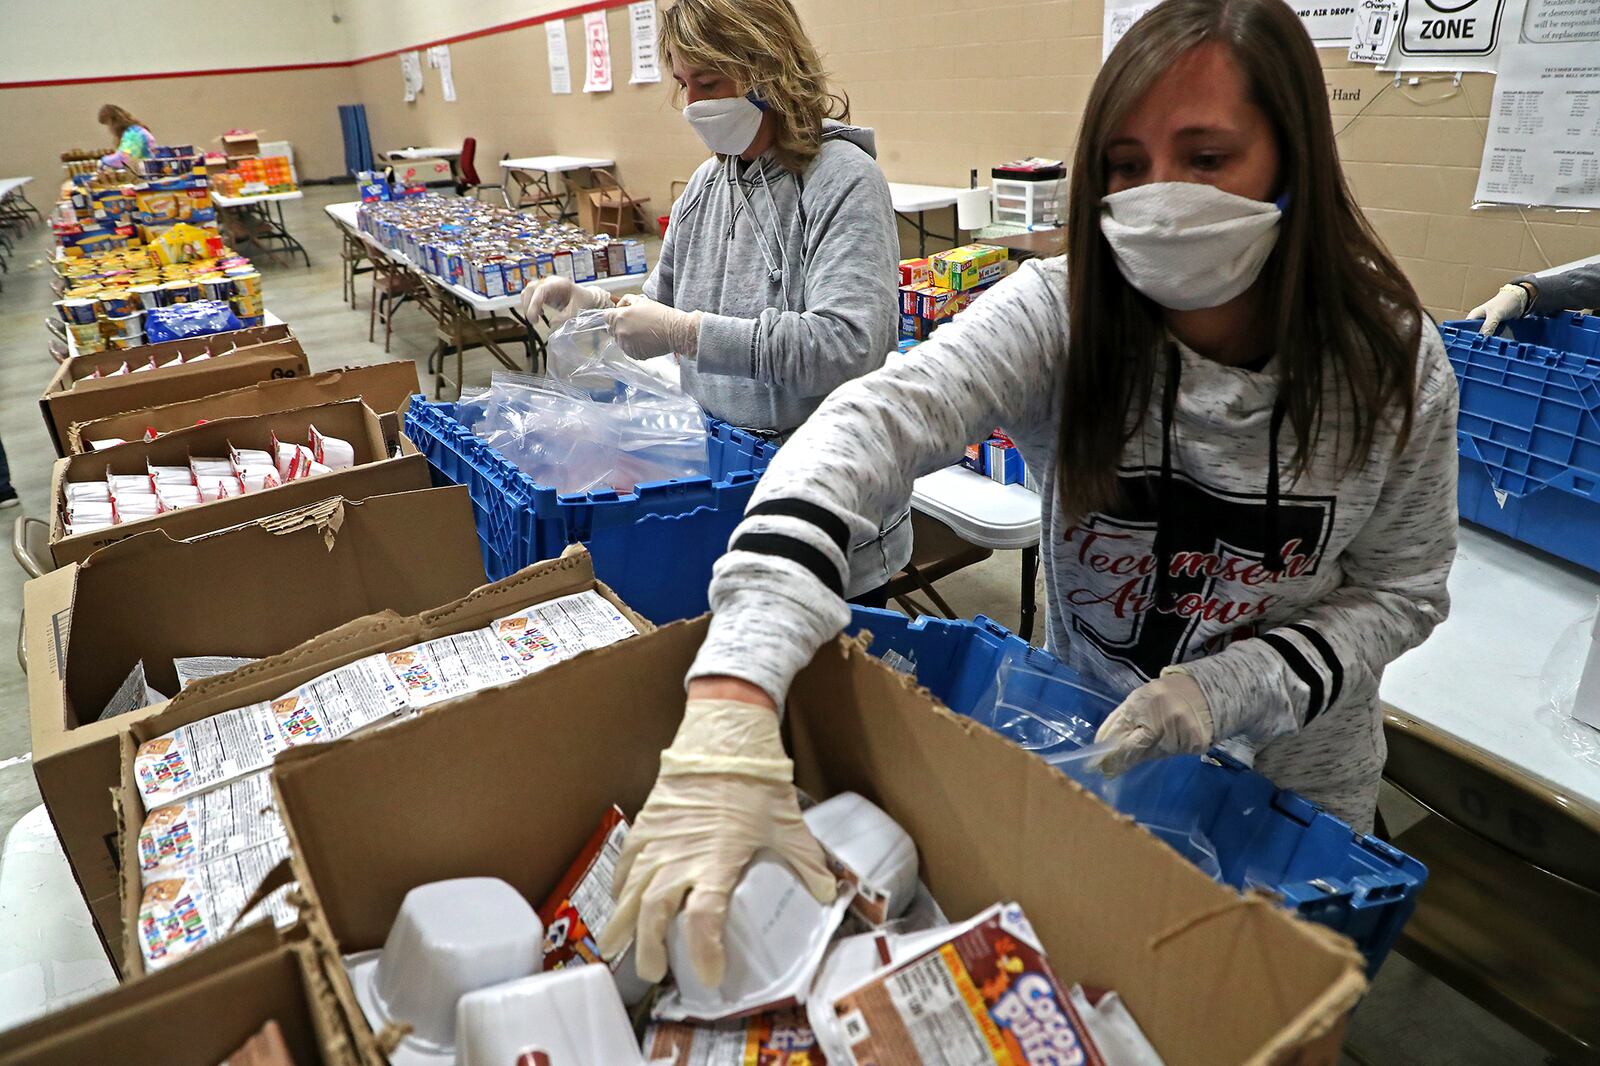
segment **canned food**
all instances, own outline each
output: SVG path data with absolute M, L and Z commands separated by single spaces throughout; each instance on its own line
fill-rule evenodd
M 54 305 L 63 321 L 73 324 L 90 325 L 96 324 L 97 318 L 96 308 L 97 304 L 93 298 L 70 297 L 62 300 L 55 301 Z
M 236 295 L 259 295 L 261 291 L 261 278 L 258 272 L 252 269 L 242 270 L 235 268 L 226 272 L 233 284 Z
M 139 306 L 131 291 L 126 289 L 114 289 L 103 292 L 98 300 L 101 312 L 106 318 L 118 318 L 130 315 L 139 310 Z
M 199 298 L 199 286 L 190 279 L 168 281 L 161 286 L 163 304 L 167 306 L 196 302 Z

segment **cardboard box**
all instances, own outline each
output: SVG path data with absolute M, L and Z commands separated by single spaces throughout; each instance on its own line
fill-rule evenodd
M 257 156 L 260 152 L 259 136 L 262 131 L 241 131 L 221 135 L 218 139 L 222 144 L 226 157 L 231 160 L 240 158 Z
M 161 703 L 103 722 L 96 720 L 105 702 L 106 679 L 143 657 L 160 685 L 172 686 L 171 657 L 210 652 L 256 657 L 274 654 L 357 617 L 388 609 L 411 614 L 450 601 L 483 583 L 484 573 L 466 488 L 451 487 L 352 500 L 331 499 L 183 543 L 160 529 L 128 538 L 24 586 L 30 720 L 34 774 L 65 852 L 113 963 L 118 961 L 120 920 L 115 818 L 108 793 L 119 781 L 118 736 L 166 705 Z
M 357 1061 L 346 1029 L 326 1004 L 330 994 L 308 943 L 286 940 L 264 924 L 243 931 L 223 946 L 173 966 L 169 970 L 126 985 L 0 1034 L 0 1066 L 83 1066 L 90 1063 L 161 1064 L 165 1066 L 217 1066 L 235 1052 L 270 1019 L 276 1022 L 296 1066 L 353 1066 Z
M 973 244 L 934 254 L 929 259 L 933 285 L 942 289 L 957 291 L 969 290 L 994 282 L 1004 275 L 1009 252 L 1003 247 Z
M 219 419 L 172 432 L 150 442 L 134 441 L 97 452 L 77 454 L 57 461 L 52 473 L 51 551 L 57 566 L 83 560 L 94 550 L 150 529 L 165 529 L 175 538 L 191 538 L 337 495 L 353 498 L 429 487 L 430 479 L 425 458 L 413 452 L 389 459 L 379 419 L 359 401 L 349 400 L 283 412 Z M 184 465 L 193 457 L 227 457 L 229 444 L 242 448 L 268 448 L 272 432 L 282 441 L 304 443 L 313 424 L 324 434 L 349 441 L 354 449 L 356 466 L 310 478 L 297 480 L 265 491 L 230 497 L 70 536 L 65 535 L 64 484 L 104 480 L 108 473 L 143 474 L 150 465 Z
M 72 425 L 135 409 L 176 402 L 283 377 L 304 376 L 310 372 L 305 354 L 285 325 L 274 325 L 151 345 L 120 352 L 82 354 L 70 358 L 60 365 L 40 398 L 40 408 L 58 455 L 66 455 Z M 154 354 L 159 364 L 181 354 L 188 356 L 208 352 L 219 357 L 188 365 L 116 377 L 86 380 L 97 367 L 109 372 L 128 359 L 144 360 Z
M 72 426 L 67 443 L 70 455 L 88 451 L 90 441 L 120 438 L 128 441 L 140 439 L 148 428 L 163 433 L 191 426 L 202 420 L 277 412 L 348 399 L 359 399 L 379 416 L 387 443 L 397 443 L 400 430 L 398 414 L 419 388 L 415 362 L 397 361 L 365 366 L 355 366 L 308 375 L 264 381 L 239 389 L 121 413 Z
M 1218 885 L 1163 844 L 1027 752 L 939 707 L 912 681 L 869 656 L 862 641 L 841 639 L 825 646 L 791 688 L 784 724 L 799 786 L 818 799 L 853 789 L 885 809 L 917 842 L 923 880 L 952 920 L 966 919 L 999 900 L 1023 905 L 1061 980 L 1117 989 L 1168 1065 L 1252 1063 L 1336 1064 L 1345 1017 L 1366 988 L 1360 955 L 1335 933 L 1296 918 L 1262 895 L 1244 896 Z M 707 631 L 705 619 L 679 623 L 574 659 L 528 679 L 463 698 L 445 715 L 425 715 L 371 735 L 290 751 L 275 762 L 273 780 L 311 930 L 364 1062 L 382 1062 L 339 959 L 341 954 L 380 947 L 408 889 L 444 878 L 486 875 L 505 879 L 534 903 L 545 898 L 613 802 L 632 817 L 646 797 L 682 714 L 681 681 Z
M 347 623 L 284 652 L 228 674 L 197 683 L 154 712 L 142 715 L 119 737 L 120 765 L 111 804 L 124 826 L 118 842 L 121 889 L 122 968 L 127 975 L 145 972 L 137 933 L 137 917 L 141 895 L 136 833 L 145 813 L 133 764 L 138 744 L 212 715 L 278 696 L 337 667 L 378 652 L 399 650 L 434 638 L 478 628 L 524 607 L 574 593 L 595 590 L 615 606 L 642 633 L 651 632 L 653 625 L 626 606 L 608 587 L 595 579 L 589 555 L 580 547 L 573 547 L 560 558 L 537 563 L 501 581 L 485 585 L 452 602 L 405 617 L 389 610 Z M 426 716 L 463 705 L 471 696 L 440 703 L 422 712 Z
M 640 211 L 634 209 L 643 202 L 637 201 L 629 202 L 621 199 L 619 194 L 612 190 L 593 190 L 578 196 L 579 227 L 591 234 L 600 233 L 601 209 L 605 210 L 606 224 L 617 228 L 616 236 L 625 237 L 638 231 L 637 221 Z
M 933 285 L 901 287 L 901 315 L 911 315 L 926 321 L 926 329 L 951 318 L 964 309 L 987 287 L 957 291 Z

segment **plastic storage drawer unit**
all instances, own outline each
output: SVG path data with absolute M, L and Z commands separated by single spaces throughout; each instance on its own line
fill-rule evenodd
M 1222 881 L 1239 888 L 1261 888 L 1278 894 L 1286 906 L 1351 938 L 1367 960 L 1369 974 L 1376 972 L 1412 913 L 1428 870 L 1419 862 L 1375 837 L 1355 833 L 1347 824 L 1222 753 L 1205 756 L 1176 757 L 1136 768 L 1128 773 L 1134 787 L 1123 789 L 1122 811 L 1144 821 L 1197 825 L 1215 849 Z M 1051 709 L 1098 725 L 1116 701 L 1085 691 L 1073 692 L 1078 676 L 1070 667 L 980 615 L 973 623 L 922 617 L 914 621 L 892 611 L 854 608 L 850 631 L 870 631 L 874 656 L 892 652 L 950 710 L 970 716 L 992 687 L 997 670 L 1009 654 L 1026 663 L 1025 677 L 1051 677 L 1069 684 L 1051 686 L 1054 693 L 1073 693 L 1068 704 Z
M 714 419 L 707 426 L 712 476 L 640 484 L 630 492 L 606 490 L 567 494 L 535 483 L 470 429 L 483 412 L 477 406 L 430 402 L 414 395 L 404 417 L 404 433 L 429 461 L 436 483 L 468 486 L 488 578 L 496 581 L 534 562 L 558 556 L 568 545 L 583 542 L 592 554 L 596 573 L 636 610 L 654 622 L 664 623 L 705 613 L 712 564 L 723 553 L 760 476 L 776 452 L 776 445 Z
M 1445 323 L 1440 330 L 1460 386 L 1458 503 L 1461 517 L 1600 572 L 1600 317 L 1572 313 L 1520 319 L 1506 323 L 1511 336 L 1479 336 L 1477 321 Z

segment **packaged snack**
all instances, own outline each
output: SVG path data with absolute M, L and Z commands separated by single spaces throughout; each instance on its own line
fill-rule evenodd
M 549 972 L 573 965 L 604 964 L 598 949 L 598 940 L 615 911 L 612 880 L 629 827 L 620 808 L 612 807 L 603 817 L 599 825 L 554 889 L 537 910 L 544 927 L 543 968 Z M 651 986 L 638 977 L 634 967 L 631 945 L 610 968 L 623 1003 L 632 1007 L 646 999 Z
M 794 1009 L 762 1014 L 731 1022 L 708 1024 L 677 1022 L 654 1022 L 647 1028 L 643 1044 L 644 1055 L 652 1064 L 665 1063 L 674 1066 L 816 1066 L 833 1061 L 824 1058 L 822 1050 L 804 1015 Z
M 851 911 L 874 927 L 903 914 L 910 906 L 918 888 L 918 861 L 914 842 L 905 830 L 877 806 L 856 793 L 846 791 L 808 809 L 803 816 L 807 826 L 825 850 L 830 868 L 838 878 L 856 888 Z
M 354 466 L 355 459 L 353 446 L 347 440 L 323 435 L 314 425 L 309 427 L 309 444 L 314 460 L 331 469 L 342 469 Z

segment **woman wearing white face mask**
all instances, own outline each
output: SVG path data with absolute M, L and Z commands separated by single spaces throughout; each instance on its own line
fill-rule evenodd
M 789 0 L 681 0 L 662 14 L 661 47 L 685 101 L 684 116 L 714 155 L 698 168 L 674 207 L 658 263 L 644 285 L 645 299 L 627 298 L 608 314 L 613 335 L 626 354 L 639 359 L 677 353 L 685 389 L 713 416 L 779 440 L 797 427 L 836 386 L 880 367 L 896 344 L 898 232 L 886 181 L 876 163 L 873 131 L 848 125 L 848 101 L 830 93 L 825 72 Z M 910 558 L 910 528 L 902 505 L 855 541 L 851 595 L 878 588 Z M 524 308 L 530 316 L 546 310 L 555 321 L 577 310 L 613 306 L 606 292 L 551 276 L 524 290 Z
M 693 955 L 708 973 L 719 974 L 722 901 L 754 847 L 774 847 L 825 897 L 816 848 L 800 824 L 776 715 L 793 675 L 847 622 L 839 545 L 965 442 L 997 423 L 1011 431 L 1046 486 L 1041 545 L 1049 584 L 1049 641 L 1056 655 L 1127 697 L 1098 733 L 1113 749 L 1102 764 L 1111 773 L 1150 757 L 1227 745 L 1253 753 L 1258 770 L 1368 830 L 1385 752 L 1377 694 L 1384 665 L 1422 640 L 1445 615 L 1456 524 L 1456 384 L 1438 336 L 1404 277 L 1369 228 L 1341 176 L 1318 58 L 1295 14 L 1282 0 L 1167 0 L 1135 24 L 1101 69 L 1088 104 L 1074 160 L 1067 257 L 1026 265 L 907 358 L 834 393 L 776 458 L 713 577 L 711 630 L 689 675 L 687 714 L 618 867 L 627 884 L 606 947 L 637 931 L 641 975 L 661 957 L 657 935 L 683 900 Z

